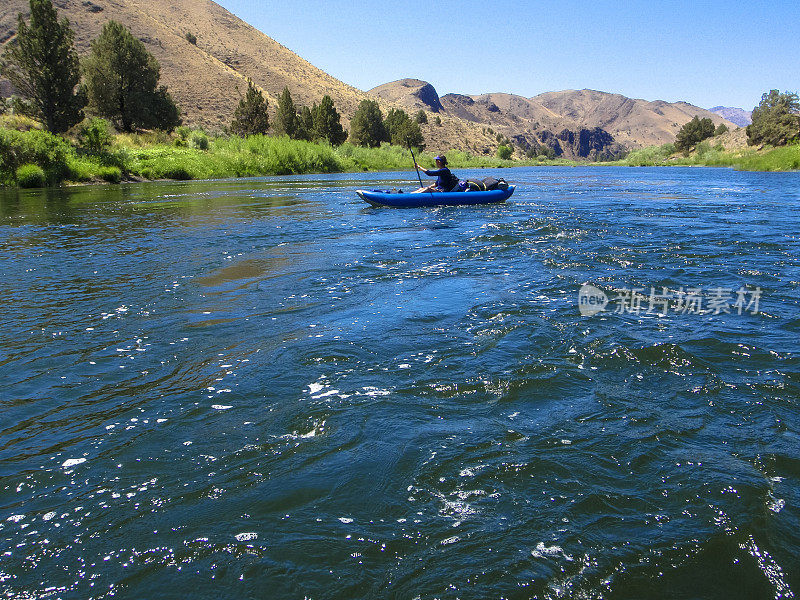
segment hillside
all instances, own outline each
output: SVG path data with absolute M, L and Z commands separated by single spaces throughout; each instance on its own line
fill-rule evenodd
M 550 117 L 555 116 L 561 118 L 571 119 L 590 127 L 601 127 L 613 135 L 615 140 L 632 148 L 673 142 L 679 129 L 695 116 L 711 118 L 715 125 L 726 122 L 722 117 L 702 108 L 683 102 L 670 103 L 658 100 L 652 101 L 628 98 L 624 96 L 591 90 L 569 90 L 558 92 L 550 92 L 539 95 L 531 99 L 534 105 L 540 104 Z M 733 126 L 728 122 L 728 128 Z
M 216 129 L 228 123 L 241 95 L 247 88 L 245 77 L 250 77 L 267 95 L 273 106 L 284 86 L 288 86 L 298 104 L 304 104 L 319 100 L 323 94 L 329 93 L 343 114 L 350 115 L 365 94 L 331 77 L 210 0 L 54 0 L 60 14 L 67 17 L 76 33 L 76 46 L 81 56 L 88 51 L 90 42 L 98 35 L 104 23 L 113 19 L 129 27 L 135 36 L 141 39 L 161 64 L 162 83 L 166 84 L 190 123 Z M 7 41 L 16 26 L 16 14 L 28 14 L 27 0 L 7 0 L 0 16 L 0 40 Z M 197 44 L 193 45 L 184 38 L 187 31 L 197 36 Z
M 229 124 L 238 101 L 247 88 L 246 78 L 251 78 L 266 95 L 273 113 L 281 90 L 288 86 L 297 105 L 310 105 L 326 94 L 332 96 L 346 129 L 361 99 L 378 98 L 384 112 L 395 105 L 413 112 L 423 109 L 429 113 L 428 123 L 421 126 L 429 149 L 439 151 L 458 149 L 480 154 L 494 154 L 498 144 L 498 134 L 506 136 L 524 148 L 546 145 L 571 158 L 593 157 L 600 153 L 617 151 L 620 143 L 630 148 L 672 141 L 680 126 L 697 114 L 711 117 L 715 123 L 723 122 L 722 117 L 684 103 L 648 102 L 590 90 L 553 92 L 530 98 L 498 93 L 475 96 L 449 94 L 440 98 L 432 84 L 408 78 L 363 92 L 327 74 L 212 1 L 199 0 L 53 0 L 61 15 L 67 17 L 76 33 L 76 47 L 83 56 L 107 20 L 115 19 L 130 28 L 134 35 L 141 39 L 161 64 L 162 83 L 166 84 L 182 111 L 186 124 L 217 130 Z M 4 45 L 13 39 L 17 13 L 28 14 L 28 0 L 6 0 L 0 12 L 0 44 Z M 8 83 L 0 81 L 0 94 L 9 95 Z M 196 45 L 186 40 L 187 32 L 196 36 Z
M 248 76 L 265 93 L 273 114 L 279 96 L 285 85 L 289 88 L 296 105 L 310 105 L 326 94 L 332 96 L 346 129 L 360 101 L 371 96 L 334 78 L 210 0 L 53 0 L 60 14 L 67 17 L 76 33 L 75 43 L 79 54 L 84 55 L 107 21 L 116 20 L 129 27 L 135 36 L 142 40 L 161 64 L 161 82 L 167 86 L 183 114 L 187 124 L 218 130 L 229 123 L 240 98 L 246 90 Z M 441 126 L 427 125 L 422 128 L 429 147 L 443 149 L 456 148 L 477 152 L 493 152 L 492 137 L 483 134 L 477 125 L 445 116 Z M 28 0 L 6 0 L 0 12 L 0 44 L 4 45 L 14 38 L 18 13 L 28 16 Z M 8 81 L 0 83 L 0 94 L 9 95 Z M 188 43 L 186 33 L 196 35 L 196 45 Z M 381 100 L 382 107 L 385 113 L 394 103 Z
M 439 98 L 444 113 L 489 126 L 510 136 L 517 134 L 532 134 L 541 129 L 560 131 L 564 128 L 601 128 L 611 134 L 616 141 L 632 148 L 671 142 L 682 125 L 696 115 L 711 118 L 716 125 L 725 121 L 721 116 L 684 102 L 645 101 L 593 90 L 567 90 L 546 93 L 530 98 L 501 93 L 472 96 L 459 94 L 448 94 Z M 372 89 L 370 92 L 403 104 L 410 108 L 418 108 L 424 98 L 430 98 L 430 91 L 423 94 L 409 82 L 416 80 L 401 80 Z

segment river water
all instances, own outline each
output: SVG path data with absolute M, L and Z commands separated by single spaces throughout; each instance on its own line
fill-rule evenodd
M 506 205 L 404 210 L 367 208 L 353 190 L 412 186 L 413 173 L 286 177 L 204 182 L 177 182 L 0 192 L 0 592 L 7 598 L 794 598 L 800 582 L 800 174 L 750 174 L 720 169 L 596 168 L 505 169 L 501 175 L 519 186 Z

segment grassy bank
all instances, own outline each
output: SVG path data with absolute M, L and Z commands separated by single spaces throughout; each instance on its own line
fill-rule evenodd
M 768 147 L 763 149 L 745 148 L 739 150 L 727 151 L 720 146 L 713 146 L 707 142 L 702 142 L 689 154 L 676 153 L 673 144 L 648 147 L 630 152 L 625 159 L 606 164 L 625 166 L 710 166 L 731 167 L 738 170 L 757 171 L 788 171 L 800 169 L 800 143 L 782 147 Z
M 36 187 L 64 182 L 120 181 L 128 179 L 171 179 L 184 180 L 317 173 L 410 170 L 412 165 L 408 149 L 385 144 L 378 148 L 361 148 L 348 143 L 338 146 L 261 135 L 246 137 L 210 137 L 201 131 L 185 132 L 172 136 L 160 132 L 140 134 L 121 134 L 112 136 L 101 149 L 83 147 L 78 140 L 69 140 L 35 129 L 24 131 L 0 127 L 0 186 Z M 489 157 L 479 157 L 456 151 L 447 155 L 453 168 L 470 168 L 519 166 L 519 162 Z M 420 164 L 433 166 L 433 154 L 424 151 L 418 158 Z
M 0 185 L 26 187 L 102 181 L 117 183 L 124 180 L 191 179 L 206 179 L 316 173 L 411 170 L 411 159 L 407 149 L 386 144 L 378 148 L 363 148 L 347 143 L 338 147 L 322 144 L 261 135 L 248 137 L 211 137 L 199 130 L 191 131 L 184 128 L 172 136 L 162 132 L 111 135 L 101 146 L 87 144 L 80 138 L 67 139 L 36 129 L 35 124 L 16 117 L 13 124 L 4 116 L 0 121 Z M 689 155 L 678 154 L 671 144 L 634 150 L 625 159 L 609 163 L 589 163 L 625 166 L 720 166 L 753 171 L 783 171 L 800 169 L 800 145 L 762 149 L 746 148 L 730 152 L 704 141 Z M 447 153 L 452 169 L 547 165 L 575 166 L 583 163 L 563 159 L 519 161 L 472 155 L 457 150 Z M 417 157 L 420 164 L 433 166 L 433 153 L 423 152 Z

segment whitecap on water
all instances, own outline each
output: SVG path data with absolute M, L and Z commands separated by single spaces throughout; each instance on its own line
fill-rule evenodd
M 573 560 L 572 556 L 564 553 L 563 548 L 557 545 L 547 546 L 541 540 L 537 545 L 535 549 L 531 551 L 531 555 L 536 558 L 563 556 L 566 560 L 571 561 Z
M 68 468 L 77 465 L 84 463 L 88 459 L 84 458 L 78 458 L 76 459 L 68 459 L 62 463 L 62 467 Z
M 258 538 L 258 534 L 254 532 L 243 532 L 237 534 L 234 536 L 236 540 L 241 542 L 244 541 L 249 541 L 254 540 Z
M 769 493 L 767 501 L 767 508 L 774 513 L 778 513 L 784 508 L 786 503 L 784 499 L 774 497 L 772 493 Z
M 312 396 L 313 399 L 318 399 L 334 395 L 340 394 L 340 391 L 336 389 L 332 389 L 322 393 L 313 395 Z
M 225 405 L 215 404 L 211 406 L 211 408 L 217 410 L 227 410 L 233 408 L 233 406 L 229 405 Z
M 452 536 L 441 541 L 441 545 L 447 545 L 455 543 L 459 541 L 460 540 L 460 536 Z

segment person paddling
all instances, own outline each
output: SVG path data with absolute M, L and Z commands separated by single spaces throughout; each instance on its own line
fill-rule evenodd
M 443 154 L 435 157 L 437 169 L 433 170 L 427 170 L 419 166 L 415 161 L 414 163 L 415 169 L 420 170 L 428 176 L 437 176 L 436 182 L 430 185 L 416 190 L 411 193 L 440 192 L 445 192 L 454 191 L 459 185 L 459 180 L 447 167 L 447 159 Z

